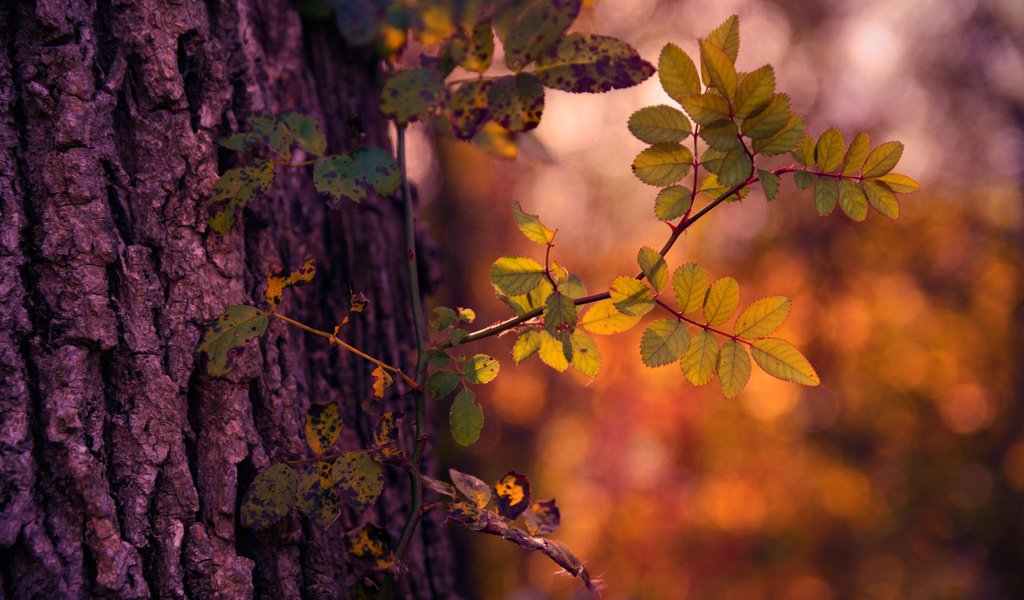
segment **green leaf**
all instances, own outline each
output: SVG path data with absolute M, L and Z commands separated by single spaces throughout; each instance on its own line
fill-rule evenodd
M 625 331 L 631 328 L 640 320 L 640 316 L 626 315 L 615 308 L 614 302 L 610 299 L 605 299 L 594 304 L 586 311 L 578 325 L 590 333 L 601 335 L 608 335 Z
M 530 504 L 530 484 L 528 478 L 524 475 L 514 471 L 510 471 L 501 477 L 494 487 L 496 507 L 498 513 L 501 517 L 510 521 L 515 519 L 527 509 Z
M 842 210 L 848 217 L 857 222 L 865 221 L 867 213 L 868 202 L 864 192 L 858 183 L 850 179 L 841 179 L 838 185 L 839 195 L 838 202 Z
M 711 173 L 717 173 L 720 169 L 721 164 L 726 152 L 719 151 L 709 146 L 703 153 L 700 158 L 700 162 L 703 167 Z
M 886 184 L 878 180 L 862 180 L 863 189 L 868 201 L 873 208 L 882 214 L 892 219 L 898 218 L 899 214 L 899 205 L 894 193 Z
M 500 365 L 498 361 L 485 354 L 477 354 L 466 361 L 462 368 L 462 375 L 466 382 L 476 384 L 485 384 L 494 380 L 497 376 L 500 369 Z
M 327 143 L 326 138 L 317 120 L 305 114 L 293 111 L 289 111 L 279 116 L 280 120 L 286 125 L 299 147 L 306 152 L 319 157 L 325 153 Z
M 545 272 L 544 267 L 528 257 L 500 257 L 492 266 L 490 272 L 490 281 L 500 292 L 509 296 L 517 296 L 529 293 L 540 284 Z
M 839 193 L 838 184 L 835 178 L 831 177 L 820 177 L 815 184 L 814 196 L 815 206 L 820 215 L 825 216 L 831 213 L 834 209 L 838 201 Z
M 888 173 L 877 178 L 877 180 L 887 184 L 895 193 L 909 193 L 918 191 L 921 187 L 915 180 L 908 176 L 896 173 Z
M 328 155 L 317 160 L 314 166 L 314 184 L 318 192 L 329 195 L 333 203 L 337 204 L 343 199 L 348 199 L 358 204 L 366 197 L 366 187 L 360 179 L 360 169 L 350 155 Z
M 738 84 L 734 109 L 735 117 L 746 118 L 758 113 L 768 106 L 774 94 L 775 86 L 775 80 L 773 68 L 769 65 L 765 65 L 745 75 Z
M 558 528 L 560 524 L 560 512 L 556 504 L 554 499 L 547 501 L 533 503 L 527 511 L 523 513 L 524 522 L 531 536 L 548 536 L 554 533 Z
M 656 144 L 640 153 L 634 160 L 632 164 L 633 172 L 641 181 L 650 185 L 662 187 L 670 185 L 678 181 L 688 173 L 692 165 L 693 156 L 689 148 L 676 144 Z
M 251 116 L 248 121 L 253 135 L 257 136 L 260 142 L 285 161 L 289 161 L 291 156 L 290 147 L 293 141 L 292 133 L 285 124 L 278 119 L 264 116 Z
M 721 345 L 717 373 L 723 393 L 726 398 L 733 398 L 744 388 L 749 380 L 751 369 L 750 357 L 746 350 L 740 342 L 729 338 Z
M 241 508 L 240 517 L 242 525 L 251 529 L 260 530 L 268 528 L 287 514 L 295 503 L 296 497 L 296 480 L 294 471 L 286 464 L 275 464 L 259 472 L 250 487 Z
M 740 295 L 738 282 L 730 277 L 723 277 L 712 284 L 704 301 L 704 320 L 710 325 L 718 325 L 728 320 L 734 313 L 739 303 Z
M 429 321 L 429 325 L 435 330 L 440 331 L 448 328 L 455 320 L 457 315 L 453 309 L 444 306 L 434 307 L 435 316 Z
M 765 108 L 758 113 L 742 121 L 740 129 L 743 134 L 753 139 L 761 139 L 770 138 L 784 128 L 789 121 L 791 115 L 790 110 L 790 98 L 785 94 L 775 94 Z
M 274 168 L 272 163 L 264 162 L 256 167 L 238 167 L 226 171 L 214 185 L 208 204 L 208 209 L 211 214 L 209 225 L 216 233 L 227 234 L 233 226 L 236 211 L 244 207 L 249 201 L 266 191 L 274 181 Z
M 302 513 L 306 515 L 321 528 L 325 528 L 332 524 L 340 515 L 341 507 L 340 498 L 333 484 L 333 468 L 331 463 L 319 461 L 315 464 L 313 469 L 306 473 L 299 482 L 296 505 Z
M 346 41 L 353 46 L 360 46 L 368 44 L 377 37 L 380 27 L 384 24 L 386 16 L 385 7 L 375 0 L 346 0 L 342 2 L 330 1 L 335 13 L 335 20 L 338 30 Z
M 305 436 L 310 449 L 317 455 L 322 454 L 335 443 L 340 434 L 341 424 L 340 412 L 337 403 L 324 405 L 313 404 L 306 414 Z
M 706 93 L 701 95 L 693 95 L 682 98 L 678 101 L 694 122 L 701 126 L 706 126 L 721 120 L 730 120 L 729 106 L 726 100 L 717 94 L 713 93 Z
M 433 397 L 439 400 L 448 396 L 457 385 L 459 381 L 459 377 L 457 373 L 449 370 L 439 370 L 431 374 L 427 380 L 427 386 Z
M 700 329 L 691 338 L 689 347 L 682 359 L 681 366 L 683 372 L 687 378 L 693 385 L 702 386 L 711 380 L 715 373 L 717 368 L 719 349 L 715 335 L 708 330 Z
M 814 182 L 815 177 L 809 171 L 796 171 L 794 174 L 794 181 L 798 188 L 802 190 L 809 188 Z
M 838 129 L 833 127 L 826 130 L 818 139 L 815 149 L 815 161 L 819 167 L 823 172 L 831 172 L 837 170 L 842 164 L 846 150 L 845 141 L 842 134 Z
M 701 94 L 701 85 L 695 64 L 691 58 L 676 45 L 669 43 L 664 46 L 660 54 L 658 64 L 658 74 L 661 85 L 667 94 L 675 101 L 681 103 L 685 97 Z
M 475 401 L 475 394 L 467 388 L 463 388 L 457 395 L 452 404 L 449 415 L 449 422 L 453 438 L 459 444 L 463 446 L 470 446 L 477 441 L 484 424 L 484 417 L 482 409 Z
M 513 359 L 517 365 L 540 350 L 541 346 L 541 336 L 536 330 L 529 330 L 519 335 L 513 347 Z
M 814 166 L 814 154 L 815 142 L 810 136 L 804 133 L 797 145 L 792 151 L 792 155 L 797 162 L 805 166 Z
M 647 280 L 651 283 L 656 292 L 660 293 L 664 288 L 668 281 L 668 267 L 663 257 L 656 251 L 646 246 L 641 248 L 638 254 L 638 263 Z
M 527 131 L 534 128 L 539 124 L 544 106 L 544 90 L 539 78 L 526 72 L 516 75 L 500 77 L 494 80 L 488 92 L 488 102 L 490 106 L 489 117 L 507 130 L 515 132 Z
M 650 288 L 643 282 L 631 277 L 622 276 L 615 279 L 609 289 L 610 297 L 616 309 L 625 315 L 641 316 L 650 311 L 656 305 Z
M 757 171 L 758 177 L 762 184 L 765 195 L 768 200 L 772 200 L 777 195 L 780 182 L 778 177 L 770 171 L 759 169 Z
M 514 218 L 519 229 L 528 239 L 537 243 L 546 245 L 551 243 L 556 233 L 542 224 L 537 216 L 524 212 L 518 202 L 514 202 L 513 205 Z
M 579 33 L 572 33 L 563 38 L 557 47 L 541 55 L 533 72 L 547 87 L 575 93 L 599 93 L 633 86 L 649 78 L 654 72 L 654 67 L 641 58 L 635 49 L 625 42 L 612 37 Z
M 575 328 L 577 321 L 577 313 L 575 304 L 572 299 L 556 291 L 549 296 L 546 302 L 543 314 L 545 330 L 554 337 L 561 340 L 569 339 Z
M 447 94 L 441 71 L 431 68 L 416 68 L 399 71 L 386 80 L 380 95 L 380 109 L 384 115 L 395 120 L 401 126 L 413 121 L 424 120 L 439 109 L 445 102 Z
M 475 24 L 471 29 L 461 28 L 452 40 L 449 49 L 451 58 L 460 66 L 470 71 L 482 73 L 488 69 L 492 60 L 494 48 L 494 41 L 490 20 L 484 20 Z
M 808 361 L 799 351 L 786 341 L 774 338 L 766 338 L 754 341 L 751 347 L 751 353 L 756 363 L 767 373 L 781 380 L 815 386 L 821 382 L 818 376 Z
M 789 152 L 795 148 L 805 134 L 805 121 L 802 116 L 792 113 L 783 128 L 768 138 L 756 139 L 752 142 L 753 151 L 768 156 L 773 156 Z
M 741 145 L 739 140 L 737 127 L 733 121 L 727 119 L 723 119 L 702 127 L 699 132 L 700 137 L 705 140 L 711 148 L 723 152 L 727 152 Z
M 508 68 L 516 72 L 556 45 L 564 33 L 575 20 L 580 11 L 580 0 L 537 0 L 528 7 L 511 26 L 508 34 L 504 39 L 505 62 Z
M 687 263 L 677 268 L 673 275 L 672 283 L 680 312 L 687 314 L 693 313 L 703 305 L 709 286 L 708 276 L 703 268 L 698 263 Z
M 564 295 L 574 300 L 582 297 L 586 295 L 586 288 L 581 279 L 575 274 L 570 273 L 564 280 L 559 279 L 559 290 Z
M 735 326 L 735 333 L 737 337 L 748 339 L 760 338 L 770 334 L 780 327 L 788 316 L 791 305 L 790 299 L 780 296 L 773 296 L 760 299 L 747 306 L 738 317 Z
M 449 104 L 451 112 L 451 126 L 453 133 L 457 139 L 464 140 L 472 139 L 482 128 L 487 119 L 488 105 L 488 94 L 492 82 L 488 80 L 464 82 L 454 93 Z
M 891 171 L 899 161 L 902 156 L 904 148 L 902 143 L 898 141 L 889 141 L 880 145 L 871 152 L 865 160 L 862 170 L 862 176 L 866 178 L 872 178 L 881 176 Z
M 280 305 L 284 289 L 291 286 L 307 283 L 315 277 L 316 271 L 315 260 L 312 258 L 307 258 L 299 269 L 292 271 L 288 276 L 270 275 L 268 278 L 267 290 L 265 292 L 264 297 L 271 308 L 275 308 Z
M 570 359 L 566 357 L 566 344 L 562 340 L 558 340 L 545 330 L 540 330 L 539 333 L 541 340 L 541 344 L 539 352 L 539 357 L 545 364 L 559 372 L 564 372 L 569 366 Z M 571 340 L 569 346 L 571 355 Z
M 492 496 L 492 489 L 488 484 L 474 476 L 464 473 L 454 469 L 449 469 L 449 475 L 452 482 L 459 492 L 472 501 L 476 507 L 481 508 L 486 507 Z
M 241 152 L 257 150 L 261 144 L 261 140 L 260 136 L 250 133 L 237 133 L 217 139 L 219 145 L 225 148 Z
M 242 305 L 234 305 L 228 307 L 224 313 L 207 326 L 198 350 L 205 353 L 208 357 L 207 370 L 210 375 L 216 377 L 223 377 L 232 370 L 234 358 L 250 339 L 261 336 L 266 330 L 268 323 L 268 314 L 252 306 Z
M 640 140 L 649 144 L 666 143 L 678 143 L 691 133 L 691 125 L 686 115 L 677 109 L 664 105 L 657 105 L 643 108 L 633 113 L 629 118 L 628 127 L 631 133 Z
M 718 198 L 730 190 L 735 186 L 727 186 L 720 183 L 717 174 L 711 173 L 702 180 L 698 192 L 706 194 L 712 198 Z M 750 190 L 749 186 L 744 186 L 737 192 L 730 194 L 725 200 L 729 202 L 734 202 L 746 197 Z
M 371 147 L 357 149 L 352 153 L 352 157 L 358 168 L 358 175 L 360 183 L 369 187 L 382 196 L 387 196 L 395 192 L 401 184 L 401 173 L 395 159 L 387 152 L 379 148 Z
M 738 15 L 731 15 L 704 39 L 721 49 L 733 63 L 737 59 L 740 44 L 739 25 Z
M 375 503 L 383 490 L 384 481 L 382 468 L 371 456 L 367 451 L 351 451 L 342 453 L 333 463 L 332 470 L 334 480 L 339 486 L 339 491 L 347 503 L 357 509 L 364 510 Z
M 680 185 L 674 185 L 663 189 L 659 192 L 655 202 L 655 214 L 659 220 L 666 221 L 671 221 L 684 215 L 690 210 L 692 203 L 692 192 L 688 187 Z
M 427 349 L 425 352 L 427 361 L 430 366 L 437 367 L 443 367 L 452 363 L 452 359 L 444 350 L 436 349 Z
M 499 294 L 499 298 L 503 299 L 517 314 L 522 315 L 535 309 L 543 307 L 548 297 L 555 290 L 547 278 L 542 278 L 538 286 L 529 293 L 515 296 L 503 296 Z
M 581 330 L 577 329 L 573 333 L 571 340 L 572 350 L 572 355 L 571 366 L 584 375 L 592 378 L 596 376 L 600 370 L 601 354 L 596 344 L 593 339 Z
M 657 367 L 667 365 L 680 359 L 688 349 L 690 340 L 687 327 L 681 322 L 673 317 L 653 322 L 644 332 L 640 344 L 641 359 L 647 367 Z
M 706 72 L 709 78 L 710 84 L 716 89 L 721 92 L 724 97 L 730 100 L 734 100 L 736 96 L 738 83 L 736 70 L 732 60 L 728 57 L 724 51 L 713 43 L 705 40 L 700 40 L 700 53 L 702 73 Z
M 720 182 L 724 186 L 731 187 L 745 182 L 752 172 L 752 162 L 744 147 L 738 146 L 726 153 L 722 160 L 717 176 Z
M 855 135 L 848 148 L 843 163 L 841 174 L 845 176 L 855 176 L 862 168 L 870 150 L 870 139 L 867 133 L 860 132 Z

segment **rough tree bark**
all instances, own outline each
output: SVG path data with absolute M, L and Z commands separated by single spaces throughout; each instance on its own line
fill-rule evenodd
M 400 204 L 381 197 L 330 212 L 312 189 L 307 173 L 280 174 L 270 193 L 254 202 L 229 236 L 219 236 L 206 229 L 206 199 L 215 179 L 234 157 L 217 151 L 215 140 L 252 113 L 300 109 L 325 121 L 332 149 L 343 150 L 350 116 L 362 115 L 370 144 L 388 147 L 387 130 L 372 99 L 381 74 L 371 57 L 347 49 L 330 27 L 304 22 L 288 0 L 16 0 L 0 3 L 0 371 L 0 597 L 339 598 L 351 582 L 342 535 L 362 518 L 385 525 L 396 537 L 408 506 L 405 474 L 388 468 L 385 496 L 365 517 L 349 513 L 325 532 L 294 516 L 259 535 L 238 526 L 239 499 L 257 470 L 272 462 L 304 455 L 303 419 L 310 402 L 338 401 L 343 411 L 345 445 L 365 447 L 373 421 L 358 408 L 368 394 L 371 365 L 326 347 L 322 340 L 273 322 L 267 335 L 247 349 L 229 380 L 205 377 L 195 350 L 202 326 L 229 305 L 257 301 L 268 269 L 297 266 L 306 254 L 317 257 L 321 270 L 314 284 L 290 293 L 286 312 L 326 328 L 345 310 L 351 291 L 363 291 L 373 303 L 348 329 L 348 339 L 384 360 L 409 368 L 413 334 L 406 298 Z M 436 520 L 427 518 L 414 538 L 403 588 L 408 597 L 446 597 L 452 589 L 450 548 Z M 395 407 L 412 402 L 406 397 L 388 399 Z

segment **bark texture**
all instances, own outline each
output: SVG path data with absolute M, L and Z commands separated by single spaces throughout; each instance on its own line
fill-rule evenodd
M 370 144 L 387 147 L 386 127 L 372 98 L 381 76 L 371 57 L 347 49 L 329 26 L 304 22 L 288 0 L 16 0 L 0 3 L 0 396 L 0 597 L 339 598 L 352 581 L 343 546 L 344 531 L 370 519 L 398 535 L 409 497 L 405 474 L 386 468 L 386 495 L 365 515 L 348 514 L 326 532 L 294 515 L 258 535 L 238 526 L 239 499 L 258 470 L 276 461 L 306 456 L 302 430 L 310 402 L 339 401 L 347 447 L 367 446 L 373 420 L 358 409 L 369 390 L 370 364 L 328 348 L 322 340 L 274 322 L 259 344 L 250 344 L 228 380 L 204 376 L 195 351 L 203 326 L 230 304 L 257 303 L 268 269 L 297 267 L 306 254 L 317 258 L 321 269 L 314 284 L 287 293 L 285 313 L 327 329 L 342 314 L 351 291 L 364 291 L 373 302 L 348 328 L 347 338 L 381 359 L 409 368 L 413 334 L 406 298 L 400 204 L 380 197 L 331 212 L 313 190 L 308 173 L 279 173 L 272 191 L 253 202 L 227 237 L 206 230 L 206 200 L 219 171 L 232 165 L 233 155 L 216 149 L 215 138 L 237 129 L 248 114 L 300 109 L 325 121 L 332 150 L 343 150 L 350 116 L 362 115 Z M 403 588 L 408 597 L 447 597 L 451 591 L 451 551 L 436 519 L 425 519 L 413 543 Z M 408 396 L 388 401 L 412 414 Z M 412 447 L 408 426 L 402 440 Z

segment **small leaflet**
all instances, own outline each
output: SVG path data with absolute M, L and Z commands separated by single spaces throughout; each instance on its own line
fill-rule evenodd
M 470 28 L 461 27 L 452 39 L 449 49 L 452 60 L 457 64 L 467 70 L 480 73 L 485 72 L 491 64 L 494 48 L 494 40 L 490 20 L 482 20 Z
M 380 96 L 380 109 L 385 116 L 392 118 L 401 126 L 413 121 L 424 120 L 440 108 L 446 101 L 446 89 L 444 85 L 442 73 L 432 68 L 417 68 L 398 71 L 386 81 Z
M 774 338 L 765 338 L 754 341 L 751 347 L 751 354 L 757 364 L 767 373 L 781 380 L 813 386 L 819 385 L 820 380 L 816 372 L 804 356 L 788 342 Z
M 278 119 L 265 116 L 253 116 L 248 119 L 252 134 L 258 138 L 262 144 L 280 157 L 285 162 L 289 161 L 291 157 L 290 147 L 293 141 L 293 134 L 286 125 Z
M 833 177 L 821 177 L 815 182 L 814 196 L 815 208 L 821 216 L 825 216 L 831 213 L 835 208 L 838 202 L 839 190 L 837 180 Z
M 707 41 L 721 49 L 726 55 L 730 61 L 735 62 L 737 58 L 740 44 L 739 23 L 738 16 L 734 14 L 729 17 L 705 38 Z
M 539 356 L 543 363 L 559 372 L 564 372 L 568 367 L 572 358 L 572 347 L 571 340 L 558 340 L 545 330 L 540 330 L 539 333 L 541 340 L 541 344 L 539 352 Z
M 674 185 L 662 189 L 658 194 L 655 201 L 655 214 L 658 219 L 664 221 L 672 221 L 687 214 L 691 207 L 692 203 L 692 193 L 689 187 L 681 185 Z
M 627 125 L 631 133 L 638 139 L 649 144 L 664 143 L 679 143 L 691 133 L 691 125 L 689 119 L 679 110 L 664 104 L 642 108 L 630 115 Z
M 702 329 L 697 331 L 692 338 L 688 349 L 684 355 L 681 364 L 682 371 L 692 384 L 699 387 L 709 382 L 715 373 L 718 361 L 719 348 L 714 334 L 707 330 Z
M 687 263 L 677 268 L 673 275 L 672 284 L 680 312 L 687 314 L 693 313 L 702 306 L 709 287 L 708 277 L 703 267 L 696 263 Z
M 640 316 L 627 315 L 620 312 L 610 298 L 591 305 L 580 321 L 579 326 L 591 333 L 599 335 L 608 335 L 622 332 L 631 328 L 640 320 Z
M 785 94 L 775 94 L 764 110 L 750 117 L 743 120 L 741 124 L 741 133 L 755 140 L 769 138 L 777 133 L 785 127 L 790 118 L 790 97 Z
M 384 366 L 378 364 L 371 374 L 374 380 L 373 383 L 373 393 L 376 398 L 383 398 L 385 389 L 393 384 L 393 377 L 382 367 Z
M 426 359 L 429 365 L 433 367 L 446 367 L 452 363 L 452 359 L 446 351 L 435 348 L 430 348 L 425 351 Z
M 815 176 L 811 173 L 807 171 L 798 171 L 794 173 L 794 182 L 799 189 L 804 190 L 810 187 L 815 182 Z
M 728 320 L 734 313 L 739 304 L 740 294 L 738 281 L 730 277 L 723 277 L 712 284 L 704 301 L 704 319 L 710 325 L 718 325 Z
M 823 172 L 832 172 L 838 170 L 842 164 L 846 151 L 845 141 L 842 134 L 838 129 L 833 127 L 826 130 L 818 139 L 815 149 L 815 162 Z
M 498 480 L 494 487 L 495 499 L 498 513 L 501 517 L 510 521 L 516 518 L 527 509 L 530 503 L 530 484 L 528 478 L 524 475 L 510 470 Z
M 375 428 L 373 437 L 375 454 L 386 462 L 398 460 L 404 456 L 404 451 L 398 446 L 398 436 L 402 413 L 398 411 L 387 411 L 379 418 Z
M 699 135 L 711 148 L 720 152 L 728 152 L 736 148 L 741 148 L 741 144 L 739 139 L 737 126 L 732 120 L 724 119 L 705 126 L 700 129 Z
M 661 293 L 668 281 L 668 267 L 663 257 L 651 247 L 643 246 L 638 253 L 638 263 L 645 276 L 657 293 Z
M 718 94 L 711 92 L 703 94 L 687 96 L 679 100 L 680 104 L 695 123 L 702 126 L 707 126 L 719 121 L 730 119 L 730 111 L 728 102 Z
M 886 184 L 878 180 L 864 180 L 862 183 L 865 194 L 870 205 L 880 213 L 892 219 L 898 218 L 899 214 L 899 205 L 894 193 Z
M 520 132 L 532 129 L 539 125 L 544 106 L 544 87 L 534 74 L 522 73 L 517 75 L 504 76 L 494 80 L 488 92 L 489 118 L 508 130 L 514 132 Z
M 296 497 L 296 479 L 294 471 L 286 464 L 275 464 L 259 472 L 248 491 L 240 513 L 241 523 L 246 527 L 257 530 L 266 529 L 287 514 L 295 503 Z
M 862 177 L 869 178 L 879 177 L 891 171 L 896 165 L 902 156 L 904 148 L 902 143 L 898 141 L 890 141 L 882 144 L 875 148 L 866 158 L 862 168 Z
M 541 347 L 541 338 L 539 332 L 531 329 L 520 334 L 513 346 L 512 352 L 515 363 L 519 364 L 524 360 L 539 351 Z
M 494 380 L 497 376 L 500 369 L 500 365 L 498 361 L 485 354 L 476 354 L 467 360 L 462 367 L 462 376 L 467 383 L 478 384 L 485 384 Z
M 841 174 L 845 176 L 855 176 L 862 170 L 870 150 L 870 140 L 869 135 L 865 132 L 859 132 L 855 136 L 847 150 L 843 163 Z
M 838 186 L 839 194 L 838 203 L 843 212 L 852 220 L 856 222 L 864 221 L 867 215 L 868 201 L 863 189 L 855 180 L 845 178 L 840 180 Z
M 877 178 L 877 180 L 884 183 L 895 192 L 900 193 L 909 193 L 918 191 L 920 188 L 920 184 L 910 177 L 902 174 L 894 173 L 888 173 Z
M 506 64 L 511 71 L 517 72 L 552 47 L 557 45 L 559 39 L 575 20 L 580 10 L 582 0 L 540 0 L 530 5 L 512 25 L 508 33 L 503 40 Z
M 750 357 L 746 350 L 740 342 L 729 338 L 721 345 L 717 373 L 723 394 L 727 398 L 733 398 L 745 387 L 749 379 L 751 368 Z
M 580 33 L 572 33 L 562 38 L 559 44 L 540 57 L 533 71 L 545 86 L 564 91 L 576 93 L 600 93 L 634 86 L 654 75 L 654 67 L 640 57 L 636 50 L 628 44 L 613 37 Z
M 779 328 L 785 321 L 788 316 L 791 305 L 790 299 L 780 296 L 773 296 L 760 299 L 750 304 L 744 309 L 736 320 L 735 329 L 735 336 L 746 339 L 755 339 L 769 335 Z
M 456 312 L 453 309 L 443 306 L 434 308 L 434 318 L 430 319 L 429 324 L 435 330 L 440 331 L 448 328 L 455 320 L 457 316 Z
M 673 363 L 682 358 L 690 343 L 688 328 L 681 322 L 674 318 L 667 318 L 653 322 L 645 331 L 640 342 L 641 359 L 647 367 L 658 367 Z
M 290 286 L 300 285 L 310 282 L 315 277 L 316 271 L 315 259 L 311 258 L 307 258 L 301 267 L 286 276 L 272 275 L 268 276 L 267 289 L 265 293 L 265 298 L 269 306 L 273 309 L 280 305 L 284 289 Z
M 306 515 L 322 528 L 326 528 L 330 525 L 340 516 L 341 502 L 337 492 L 333 485 L 333 471 L 330 463 L 324 462 L 317 462 L 315 466 L 302 477 L 299 486 L 296 505 L 302 513 Z
M 770 201 L 777 195 L 780 182 L 779 177 L 770 171 L 759 169 L 757 170 L 758 178 L 762 182 L 762 186 L 766 199 Z
M 752 172 L 752 161 L 745 148 L 741 145 L 728 151 L 722 159 L 717 177 L 723 186 L 731 187 L 745 182 Z
M 543 314 L 545 330 L 555 338 L 563 341 L 569 339 L 574 330 L 578 319 L 576 306 L 572 299 L 559 292 L 553 292 L 545 303 Z
M 386 530 L 368 523 L 357 531 L 346 536 L 346 550 L 349 555 L 363 563 L 368 565 L 377 570 L 386 570 L 392 568 L 396 563 L 393 554 L 393 543 Z
M 554 533 L 558 528 L 560 524 L 560 512 L 554 499 L 533 503 L 527 511 L 523 513 L 523 518 L 526 526 L 531 535 L 538 536 L 548 536 Z
M 470 446 L 478 440 L 484 424 L 484 417 L 482 409 L 475 401 L 475 394 L 465 386 L 456 396 L 450 408 L 449 421 L 451 431 L 454 441 L 463 446 Z
M 814 166 L 814 154 L 815 142 L 810 136 L 804 133 L 797 145 L 792 151 L 793 158 L 800 164 L 806 166 Z M 799 170 L 797 173 L 803 172 Z
M 497 123 L 487 120 L 480 129 L 473 136 L 471 142 L 486 153 L 503 160 L 510 160 L 515 159 L 519 151 L 517 143 L 517 137 L 511 132 Z
M 537 243 L 546 245 L 551 244 L 556 233 L 542 224 L 538 216 L 524 212 L 518 202 L 513 202 L 513 211 L 515 220 L 519 229 L 526 238 Z
M 736 100 L 734 104 L 734 114 L 740 118 L 746 118 L 758 113 L 766 107 L 774 94 L 775 88 L 775 78 L 773 68 L 769 65 L 765 65 L 745 75 L 739 83 L 737 89 Z
M 255 167 L 238 167 L 226 171 L 214 185 L 208 203 L 208 209 L 211 215 L 208 224 L 213 231 L 223 235 L 229 233 L 233 225 L 236 212 L 254 198 L 267 190 L 274 181 L 274 164 L 261 160 Z
M 487 120 L 488 112 L 488 95 L 492 82 L 488 80 L 464 82 L 454 93 L 450 103 L 452 131 L 456 138 L 462 140 L 472 139 L 481 129 Z
M 496 289 L 507 296 L 517 296 L 529 293 L 540 284 L 545 272 L 544 267 L 532 259 L 512 256 L 500 258 L 493 264 L 490 270 L 490 280 Z
M 492 491 L 490 486 L 483 481 L 473 476 L 454 469 L 449 469 L 449 475 L 454 486 L 466 497 L 475 503 L 476 507 L 481 508 L 486 507 L 492 496 Z
M 601 354 L 594 340 L 581 330 L 577 329 L 573 334 L 571 340 L 572 353 L 571 366 L 579 372 L 584 375 L 591 378 L 596 377 L 600 369 L 601 359 Z
M 655 305 L 652 291 L 646 284 L 632 277 L 620 276 L 614 280 L 609 289 L 610 298 L 617 310 L 626 315 L 641 316 L 650 311 Z
M 738 79 L 734 64 L 721 48 L 706 40 L 700 40 L 700 55 L 702 72 L 706 72 L 708 76 L 706 80 L 726 98 L 730 100 L 735 100 L 737 91 Z
M 280 114 L 279 119 L 284 123 L 301 149 L 310 154 L 320 156 L 325 153 L 327 142 L 319 122 L 308 115 L 293 111 Z
M 421 474 L 420 479 L 424 486 L 440 495 L 445 495 L 454 498 L 456 497 L 456 490 L 453 485 Z
M 459 307 L 457 309 L 457 317 L 459 321 L 467 323 L 472 323 L 476 320 L 476 315 L 475 311 L 469 308 Z
M 208 356 L 207 370 L 210 375 L 216 377 L 223 377 L 232 371 L 234 357 L 240 353 L 248 340 L 263 335 L 268 325 L 267 313 L 252 306 L 234 305 L 227 308 L 225 313 L 208 325 L 198 350 Z
M 687 147 L 677 144 L 655 144 L 640 153 L 633 161 L 632 168 L 635 176 L 643 182 L 650 185 L 661 187 L 669 186 L 677 182 L 689 173 L 693 159 L 692 153 Z
M 383 472 L 381 467 L 366 451 L 352 451 L 342 453 L 333 463 L 333 478 L 346 502 L 353 507 L 361 510 L 367 508 L 375 503 L 383 490 Z
M 317 160 L 314 166 L 314 185 L 319 193 L 328 195 L 335 207 L 343 199 L 347 199 L 358 204 L 364 200 L 367 193 L 366 188 L 360 180 L 360 169 L 350 155 L 328 155 Z
M 663 89 L 674 100 L 681 103 L 684 98 L 701 94 L 701 84 L 696 67 L 691 58 L 676 45 L 669 43 L 664 46 L 660 54 L 658 64 L 658 76 Z
M 459 381 L 459 377 L 457 373 L 449 370 L 439 370 L 431 374 L 427 380 L 427 387 L 435 399 L 440 400 L 448 396 L 455 388 Z
M 305 433 L 307 442 L 312 451 L 317 455 L 322 454 L 335 443 L 339 436 L 341 428 L 341 420 L 339 408 L 336 402 L 324 405 L 313 404 L 306 414 L 306 420 Z
M 792 113 L 781 130 L 767 138 L 753 140 L 752 147 L 755 152 L 768 156 L 773 156 L 792 151 L 797 145 L 805 134 L 806 121 L 801 115 Z

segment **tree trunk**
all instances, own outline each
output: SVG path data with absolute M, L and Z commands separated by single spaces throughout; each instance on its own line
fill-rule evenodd
M 269 269 L 296 268 L 307 254 L 319 260 L 315 283 L 286 293 L 285 313 L 328 329 L 346 309 L 350 293 L 361 291 L 371 298 L 370 308 L 346 327 L 345 338 L 380 358 L 409 370 L 414 337 L 408 308 L 399 201 L 375 197 L 331 212 L 312 188 L 309 173 L 279 173 L 271 192 L 253 201 L 227 237 L 208 231 L 206 203 L 212 184 L 235 156 L 218 152 L 215 139 L 237 128 L 247 115 L 297 108 L 325 122 L 332 151 L 343 151 L 351 116 L 362 116 L 369 144 L 388 147 L 387 129 L 375 106 L 381 71 L 372 56 L 347 49 L 330 26 L 303 21 L 288 0 L 17 0 L 0 3 L 0 366 L 0 597 L 339 598 L 354 579 L 343 546 L 344 532 L 368 520 L 386 527 L 396 539 L 409 508 L 406 474 L 387 467 L 384 496 L 364 515 L 348 512 L 327 531 L 294 514 L 264 533 L 251 532 L 238 525 L 240 498 L 258 470 L 276 461 L 305 457 L 304 415 L 311 402 L 337 401 L 342 408 L 345 447 L 366 447 L 374 420 L 358 408 L 370 391 L 370 364 L 327 347 L 323 340 L 274 322 L 258 344 L 249 344 L 228 380 L 205 376 L 196 350 L 202 327 L 231 304 L 255 303 Z M 446 597 L 452 589 L 451 551 L 436 519 L 427 518 L 412 542 L 402 588 L 408 597 Z M 391 395 L 386 404 L 412 414 L 410 396 Z M 412 448 L 411 425 L 403 430 L 403 445 Z

